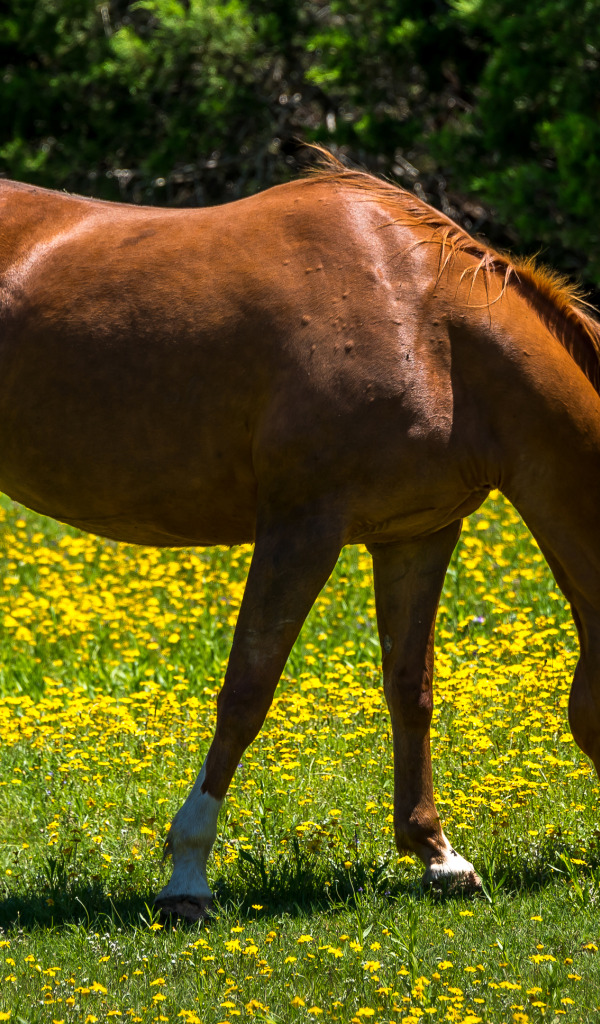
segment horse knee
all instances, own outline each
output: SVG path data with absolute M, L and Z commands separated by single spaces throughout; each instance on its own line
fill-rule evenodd
M 256 692 L 246 694 L 242 691 L 229 692 L 221 691 L 217 701 L 217 733 L 228 742 L 244 750 L 251 744 L 258 734 L 264 722 L 270 702 L 266 703 L 260 700 Z
M 397 672 L 384 681 L 384 691 L 393 724 L 407 729 L 425 732 L 429 729 L 433 712 L 433 700 L 432 689 L 427 680 L 415 679 L 413 675 Z

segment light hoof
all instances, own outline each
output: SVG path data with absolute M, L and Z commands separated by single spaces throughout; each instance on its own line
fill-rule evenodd
M 159 913 L 162 921 L 171 923 L 175 920 L 182 920 L 189 923 L 193 923 L 211 918 L 214 914 L 215 909 L 213 900 L 209 898 L 182 896 L 157 897 L 154 901 L 153 906 Z

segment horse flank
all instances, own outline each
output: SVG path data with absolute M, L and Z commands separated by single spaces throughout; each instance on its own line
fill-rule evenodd
M 480 272 L 486 276 L 486 289 L 493 276 L 502 275 L 501 292 L 487 303 L 490 307 L 501 298 L 507 288 L 514 288 L 534 309 L 555 338 L 561 343 L 600 394 L 600 321 L 588 312 L 595 309 L 584 300 L 581 288 L 553 270 L 537 264 L 533 257 L 513 257 L 507 253 L 497 251 L 471 236 L 448 217 L 411 193 L 397 185 L 364 172 L 347 168 L 330 153 L 318 146 L 311 146 L 320 156 L 319 166 L 303 180 L 308 183 L 327 180 L 357 190 L 368 201 L 380 202 L 399 208 L 398 216 L 388 223 L 430 229 L 431 234 L 413 244 L 436 244 L 440 246 L 439 276 L 451 269 L 459 253 L 473 256 L 474 262 L 460 277 L 461 282 L 468 273 L 472 275 L 472 285 Z

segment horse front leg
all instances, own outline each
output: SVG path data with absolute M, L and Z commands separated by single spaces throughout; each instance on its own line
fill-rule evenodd
M 591 759 L 600 778 L 600 611 L 580 599 L 577 606 L 572 606 L 574 619 L 578 629 L 580 644 L 580 656 L 575 672 L 570 695 L 568 714 L 573 737 L 582 751 Z
M 340 533 L 330 519 L 317 514 L 303 516 L 293 522 L 278 523 L 272 519 L 257 530 L 257 539 L 236 628 L 223 687 L 218 697 L 215 735 L 199 775 L 187 799 L 173 819 L 166 843 L 166 853 L 171 854 L 173 865 L 172 878 L 154 900 L 161 913 L 198 921 L 210 911 L 212 896 L 206 873 L 207 861 L 217 833 L 217 818 L 231 780 L 245 750 L 258 734 L 271 704 L 275 689 L 289 654 L 307 614 L 334 567 L 341 548 Z
M 461 529 L 458 522 L 430 536 L 400 543 L 374 544 L 370 548 L 373 560 L 377 616 L 382 655 L 384 689 L 392 721 L 394 761 L 394 823 L 396 844 L 399 850 L 414 852 L 425 863 L 424 883 L 457 885 L 467 889 L 478 888 L 480 883 L 472 864 L 455 852 L 443 832 L 434 800 L 430 747 L 430 728 L 433 706 L 433 674 L 435 617 L 446 570 Z

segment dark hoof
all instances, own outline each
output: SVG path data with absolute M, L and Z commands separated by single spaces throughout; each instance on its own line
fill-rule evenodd
M 153 906 L 159 913 L 162 922 L 171 923 L 177 919 L 192 923 L 210 918 L 214 913 L 214 904 L 211 898 L 198 898 L 183 896 L 174 896 L 155 900 Z
M 449 887 L 449 891 L 460 893 L 467 895 L 474 894 L 482 891 L 482 885 L 480 879 L 475 870 L 454 879 Z
M 462 873 L 437 873 L 433 876 L 427 871 L 423 877 L 423 885 L 445 893 L 457 895 L 473 895 L 482 891 L 482 886 L 480 878 L 474 870 Z

